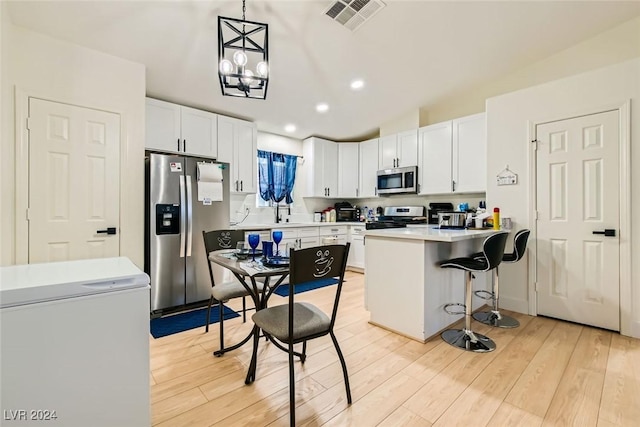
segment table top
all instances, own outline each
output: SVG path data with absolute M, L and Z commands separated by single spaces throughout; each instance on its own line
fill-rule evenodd
M 242 276 L 255 277 L 267 277 L 281 275 L 288 273 L 290 269 L 287 267 L 275 268 L 265 267 L 260 264 L 258 268 L 254 268 L 250 266 L 251 260 L 239 260 L 234 256 L 235 250 L 233 249 L 225 249 L 223 250 L 214 251 L 209 254 L 209 260 L 230 270 Z

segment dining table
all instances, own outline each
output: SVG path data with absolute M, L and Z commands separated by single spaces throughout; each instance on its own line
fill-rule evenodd
M 208 257 L 210 261 L 229 270 L 246 289 L 254 304 L 256 311 L 266 308 L 268 299 L 281 284 L 285 281 L 289 274 L 289 267 L 287 263 L 275 267 L 266 265 L 262 258 L 250 259 L 238 259 L 237 251 L 230 248 L 211 252 Z M 257 353 L 261 330 L 255 323 L 251 332 L 240 342 L 224 350 L 227 352 L 240 347 L 246 343 L 253 337 L 253 350 L 248 372 L 244 384 L 251 384 L 255 379 L 257 360 Z M 263 335 L 280 349 L 286 352 L 286 348 L 267 335 Z M 264 285 L 261 293 L 256 283 L 260 278 L 264 278 Z M 223 356 L 221 352 L 215 351 L 214 356 Z M 270 283 L 272 279 L 276 281 L 271 285 Z

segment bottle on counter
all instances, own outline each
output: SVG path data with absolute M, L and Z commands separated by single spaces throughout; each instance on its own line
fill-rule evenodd
M 330 208 L 330 222 L 336 222 L 337 218 L 336 210 L 332 208 L 331 210 Z
M 493 210 L 493 229 L 496 230 L 500 230 L 500 211 L 498 207 L 495 207 Z

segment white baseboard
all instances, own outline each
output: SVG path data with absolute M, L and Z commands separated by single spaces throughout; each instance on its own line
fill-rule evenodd
M 509 298 L 511 297 L 503 296 L 501 294 L 499 302 L 499 308 L 525 314 L 529 314 L 528 301 L 523 299 Z

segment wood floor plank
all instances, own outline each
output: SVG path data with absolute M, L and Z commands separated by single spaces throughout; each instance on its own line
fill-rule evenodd
M 553 323 L 555 327 L 520 377 L 505 399 L 504 401 L 542 418 L 546 413 L 571 356 L 583 327 L 578 325 L 570 323 L 559 323 L 547 318 L 547 321 Z M 530 399 L 534 393 L 536 398 Z
M 632 425 L 639 422 L 640 418 L 640 340 L 613 334 L 603 389 L 602 397 L 600 405 L 598 426 L 602 425 L 605 421 L 614 425 L 623 426 Z
M 207 402 L 206 398 L 197 387 L 196 387 L 171 397 L 160 402 L 154 406 L 154 410 L 152 414 L 152 425 L 156 425 L 163 421 L 170 419 Z
M 598 421 L 598 415 L 612 333 L 607 331 L 589 327 L 584 327 L 555 394 L 552 402 L 545 416 L 543 426 L 571 425 L 590 426 L 596 426 Z
M 437 421 L 433 426 L 448 426 L 454 423 L 483 425 L 483 419 L 487 422 L 494 414 L 515 382 L 543 343 L 553 328 L 553 323 L 543 318 L 534 318 L 518 332 L 519 339 L 510 341 L 503 350 L 476 378 L 472 383 L 453 403 L 448 409 Z
M 401 406 L 398 407 L 398 408 L 380 423 L 377 427 L 430 427 L 432 424 L 423 418 L 416 414 Z
M 508 427 L 512 426 L 525 427 L 537 427 L 541 426 L 543 422 L 543 418 L 533 414 L 506 402 L 503 402 L 489 421 L 487 425 L 494 426 Z

